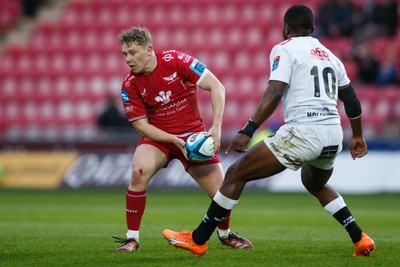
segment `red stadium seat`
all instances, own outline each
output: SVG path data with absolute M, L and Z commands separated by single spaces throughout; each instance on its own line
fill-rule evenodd
M 357 95 L 360 100 L 362 108 L 363 113 L 363 117 L 371 117 L 375 116 L 374 111 L 377 99 L 378 99 L 379 92 L 376 86 L 362 86 L 357 88 L 356 87 L 356 91 Z
M 7 30 L 13 26 L 16 22 L 18 18 L 21 14 L 21 3 L 20 1 L 10 0 L 3 0 L 1 1 L 0 2 L 0 30 Z

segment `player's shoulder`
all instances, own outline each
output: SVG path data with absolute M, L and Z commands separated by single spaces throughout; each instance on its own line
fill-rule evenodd
M 287 39 L 283 41 L 278 43 L 274 46 L 272 50 L 276 52 L 281 51 L 283 51 L 290 50 L 292 45 L 294 42 L 295 41 L 291 38 Z
M 166 62 L 170 62 L 176 60 L 177 57 L 180 52 L 177 50 L 162 50 L 164 51 L 156 52 L 156 55 L 164 61 Z
M 176 50 L 165 50 L 159 53 L 159 55 L 160 59 L 166 63 L 170 63 L 174 62 L 181 61 L 185 63 L 189 63 L 193 58 L 189 55 L 183 52 Z
M 277 44 L 276 46 L 287 46 L 291 44 L 291 42 L 292 44 L 294 39 L 293 38 L 289 38 Z

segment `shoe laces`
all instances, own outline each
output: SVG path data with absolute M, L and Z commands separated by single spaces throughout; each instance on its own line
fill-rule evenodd
M 239 240 L 237 241 L 243 242 L 245 241 L 242 237 L 238 235 L 238 233 L 229 232 L 228 236 L 227 237 L 223 237 L 219 236 L 219 235 L 218 233 L 218 238 L 221 240 L 225 240 L 230 239 Z
M 126 244 L 132 242 L 139 243 L 133 238 L 122 238 L 114 236 L 112 237 L 116 240 L 114 240 L 115 243 L 119 243 Z

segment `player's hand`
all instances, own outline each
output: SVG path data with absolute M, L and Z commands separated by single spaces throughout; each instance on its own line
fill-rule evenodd
M 363 137 L 354 137 L 354 135 L 351 139 L 349 147 L 353 160 L 357 159 L 355 158 L 360 158 L 367 154 L 367 145 Z
M 234 151 L 241 153 L 247 152 L 248 144 L 251 138 L 249 136 L 242 134 L 240 134 L 238 133 L 229 145 L 225 153 L 226 154 L 233 150 Z
M 186 152 L 185 147 L 186 142 L 182 139 L 178 137 L 177 136 L 173 143 L 178 147 L 186 159 L 188 159 L 187 156 Z
M 207 133 L 207 136 L 212 136 L 214 140 L 215 145 L 214 146 L 214 151 L 216 155 L 219 152 L 221 139 L 221 129 L 220 127 L 216 127 L 212 126 Z

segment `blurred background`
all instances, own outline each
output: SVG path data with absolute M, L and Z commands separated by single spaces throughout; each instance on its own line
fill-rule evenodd
M 310 6 L 314 13 L 316 30 L 314 34 L 343 61 L 362 104 L 365 135 L 372 155 L 364 163 L 367 167 L 384 169 L 391 172 L 376 174 L 395 182 L 393 167 L 400 162 L 400 43 L 399 4 L 397 0 L 306 0 L 302 1 L 258 0 L 112 0 L 0 0 L 0 150 L 0 185 L 4 187 L 46 187 L 125 186 L 129 180 L 131 157 L 139 137 L 127 121 L 123 112 L 120 97 L 120 87 L 129 70 L 124 61 L 117 36 L 122 30 L 138 25 L 146 27 L 151 31 L 155 50 L 174 49 L 190 54 L 206 64 L 226 86 L 226 106 L 223 122 L 223 146 L 227 145 L 232 137 L 250 117 L 267 85 L 269 74 L 269 52 L 273 46 L 282 40 L 281 34 L 283 15 L 289 6 L 300 3 Z M 153 186 L 192 186 L 192 182 L 186 179 L 180 165 L 172 164 L 173 177 L 166 171 L 159 174 L 165 179 L 157 179 Z M 261 134 L 267 134 L 276 130 L 283 122 L 282 108 L 280 107 L 262 127 Z M 208 93 L 199 92 L 200 109 L 207 126 L 211 123 L 211 106 Z M 349 139 L 351 130 L 342 105 L 338 103 L 344 130 L 345 147 Z M 375 190 L 400 190 L 397 180 L 395 185 L 389 183 Z M 225 168 L 236 156 L 222 157 Z M 272 188 L 271 184 L 264 182 L 259 187 Z

